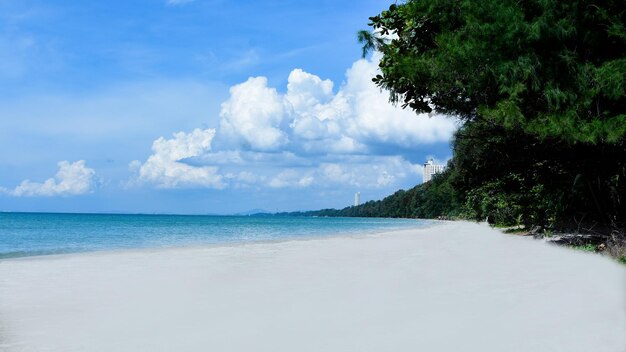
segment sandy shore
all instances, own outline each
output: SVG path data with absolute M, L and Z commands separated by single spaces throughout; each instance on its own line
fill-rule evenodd
M 578 351 L 626 351 L 626 268 L 600 256 L 550 246 L 530 239 L 500 234 L 484 225 L 456 222 L 428 228 L 361 236 L 222 247 L 86 254 L 0 261 L 0 351 L 10 351 L 400 351 Z

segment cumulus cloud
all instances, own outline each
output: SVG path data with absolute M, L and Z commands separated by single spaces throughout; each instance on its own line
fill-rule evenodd
M 451 118 L 438 115 L 432 116 L 425 114 L 416 115 L 412 110 L 403 109 L 388 102 L 388 94 L 379 90 L 370 79 L 378 73 L 378 62 L 381 57 L 377 54 L 370 60 L 363 59 L 354 63 L 352 67 L 348 70 L 346 84 L 338 95 L 343 95 L 352 109 L 352 118 L 349 122 L 348 133 L 365 143 L 370 142 L 386 143 L 405 147 L 409 147 L 425 143 L 430 143 L 449 140 L 456 129 L 456 124 Z
M 230 98 L 222 104 L 220 132 L 230 137 L 239 138 L 247 146 L 255 150 L 276 150 L 286 144 L 288 140 L 282 126 L 285 118 L 285 109 L 284 102 L 275 89 L 267 87 L 267 78 L 263 77 L 250 78 L 244 83 L 233 86 L 230 90 Z
M 219 189 L 224 188 L 223 177 L 218 172 L 217 167 L 207 166 L 198 167 L 187 164 L 184 160 L 210 152 L 211 148 L 211 143 L 215 135 L 215 129 L 196 129 L 190 133 L 181 132 L 175 133 L 171 139 L 159 138 L 153 142 L 152 149 L 153 153 L 144 164 L 136 160 L 129 165 L 131 169 L 137 172 L 137 182 L 150 182 L 161 188 L 170 188 L 196 186 Z
M 158 138 L 152 146 L 153 153 L 144 164 L 136 160 L 130 166 L 136 170 L 138 181 L 151 183 L 163 188 L 189 187 L 224 188 L 266 187 L 271 188 L 296 188 L 349 186 L 359 188 L 390 188 L 411 179 L 417 184 L 422 172 L 422 166 L 411 162 L 399 152 L 438 142 L 448 142 L 456 128 L 454 120 L 444 116 L 420 114 L 390 104 L 388 94 L 380 90 L 370 79 L 378 73 L 379 54 L 370 59 L 357 60 L 346 72 L 346 80 L 335 93 L 332 81 L 298 69 L 293 70 L 288 77 L 286 91 L 269 86 L 267 77 L 253 77 L 230 88 L 230 97 L 221 104 L 219 129 L 195 130 L 191 133 L 177 132 L 172 139 Z
M 22 181 L 14 190 L 0 189 L 4 193 L 17 197 L 28 196 L 61 196 L 82 195 L 90 192 L 93 185 L 93 178 L 96 172 L 92 169 L 87 167 L 84 160 L 80 160 L 73 163 L 66 161 L 62 161 L 57 164 L 59 169 L 54 178 L 50 178 L 42 183 L 34 182 L 27 180 Z
M 333 94 L 333 82 L 299 69 L 293 70 L 288 78 L 286 94 L 279 94 L 275 88 L 268 87 L 266 77 L 255 77 L 230 89 L 230 98 L 222 105 L 220 133 L 238 138 L 243 148 L 260 151 L 282 150 L 286 149 L 308 153 L 358 153 L 371 152 L 371 145 L 385 145 L 408 148 L 421 144 L 448 141 L 456 128 L 455 122 L 447 117 L 422 114 L 417 115 L 412 111 L 390 104 L 388 94 L 377 87 L 370 79 L 378 73 L 379 54 L 375 54 L 372 59 L 360 59 L 346 73 L 346 82 Z

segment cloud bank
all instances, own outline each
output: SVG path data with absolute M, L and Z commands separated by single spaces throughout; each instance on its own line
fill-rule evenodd
M 266 77 L 251 77 L 246 81 L 230 88 L 229 98 L 221 104 L 219 128 L 175 133 L 172 139 L 160 138 L 153 142 L 152 153 L 145 162 L 133 161 L 130 168 L 137 172 L 135 182 L 152 184 L 162 188 L 201 187 L 220 189 L 228 187 L 240 188 L 251 187 L 287 188 L 322 187 L 344 185 L 359 187 L 380 187 L 391 186 L 408 177 L 421 178 L 421 165 L 412 163 L 397 151 L 410 149 L 434 143 L 448 142 L 456 129 L 455 120 L 444 116 L 420 114 L 390 104 L 388 94 L 380 90 L 370 79 L 378 73 L 379 54 L 371 58 L 358 60 L 347 70 L 345 82 L 334 92 L 334 83 L 297 68 L 289 74 L 285 93 L 270 85 Z
M 34 182 L 27 180 L 22 181 L 17 187 L 11 190 L 0 188 L 2 192 L 16 197 L 53 196 L 68 196 L 85 194 L 90 192 L 92 188 L 95 171 L 87 167 L 84 160 L 80 160 L 73 163 L 66 161 L 62 161 L 57 164 L 59 169 L 54 178 L 50 178 L 42 183 Z

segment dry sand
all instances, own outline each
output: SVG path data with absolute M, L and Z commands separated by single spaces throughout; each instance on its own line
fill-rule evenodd
M 427 228 L 372 235 L 219 247 L 102 253 L 28 258 L 0 261 L 0 351 L 8 351 L 324 351 L 508 351 L 626 352 L 626 268 L 601 256 L 554 247 L 531 239 L 504 235 L 483 225 L 455 222 Z

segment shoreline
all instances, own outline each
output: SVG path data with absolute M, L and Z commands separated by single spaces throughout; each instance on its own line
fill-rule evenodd
M 506 236 L 482 223 L 448 222 L 435 226 L 352 236 L 338 236 L 213 247 L 178 248 L 23 258 L 0 261 L 0 351 L 200 351 L 350 351 L 413 350 L 547 351 L 560 350 L 575 351 L 621 352 L 626 343 L 626 268 L 608 259 L 553 246 L 525 237 Z
M 4 261 L 25 260 L 41 258 L 60 259 L 67 257 L 87 255 L 111 255 L 138 252 L 166 252 L 172 250 L 196 250 L 227 247 L 234 247 L 258 244 L 270 244 L 295 241 L 308 241 L 321 240 L 333 238 L 343 238 L 362 237 L 375 235 L 392 234 L 397 232 L 421 230 L 444 224 L 450 221 L 427 219 L 402 219 L 405 220 L 412 220 L 425 221 L 421 225 L 413 227 L 392 229 L 373 229 L 365 232 L 343 233 L 332 233 L 320 235 L 297 235 L 290 237 L 271 239 L 252 240 L 241 242 L 228 242 L 181 245 L 154 247 L 118 248 L 98 250 L 79 251 L 62 253 L 39 254 L 10 257 L 0 257 L 0 264 Z

